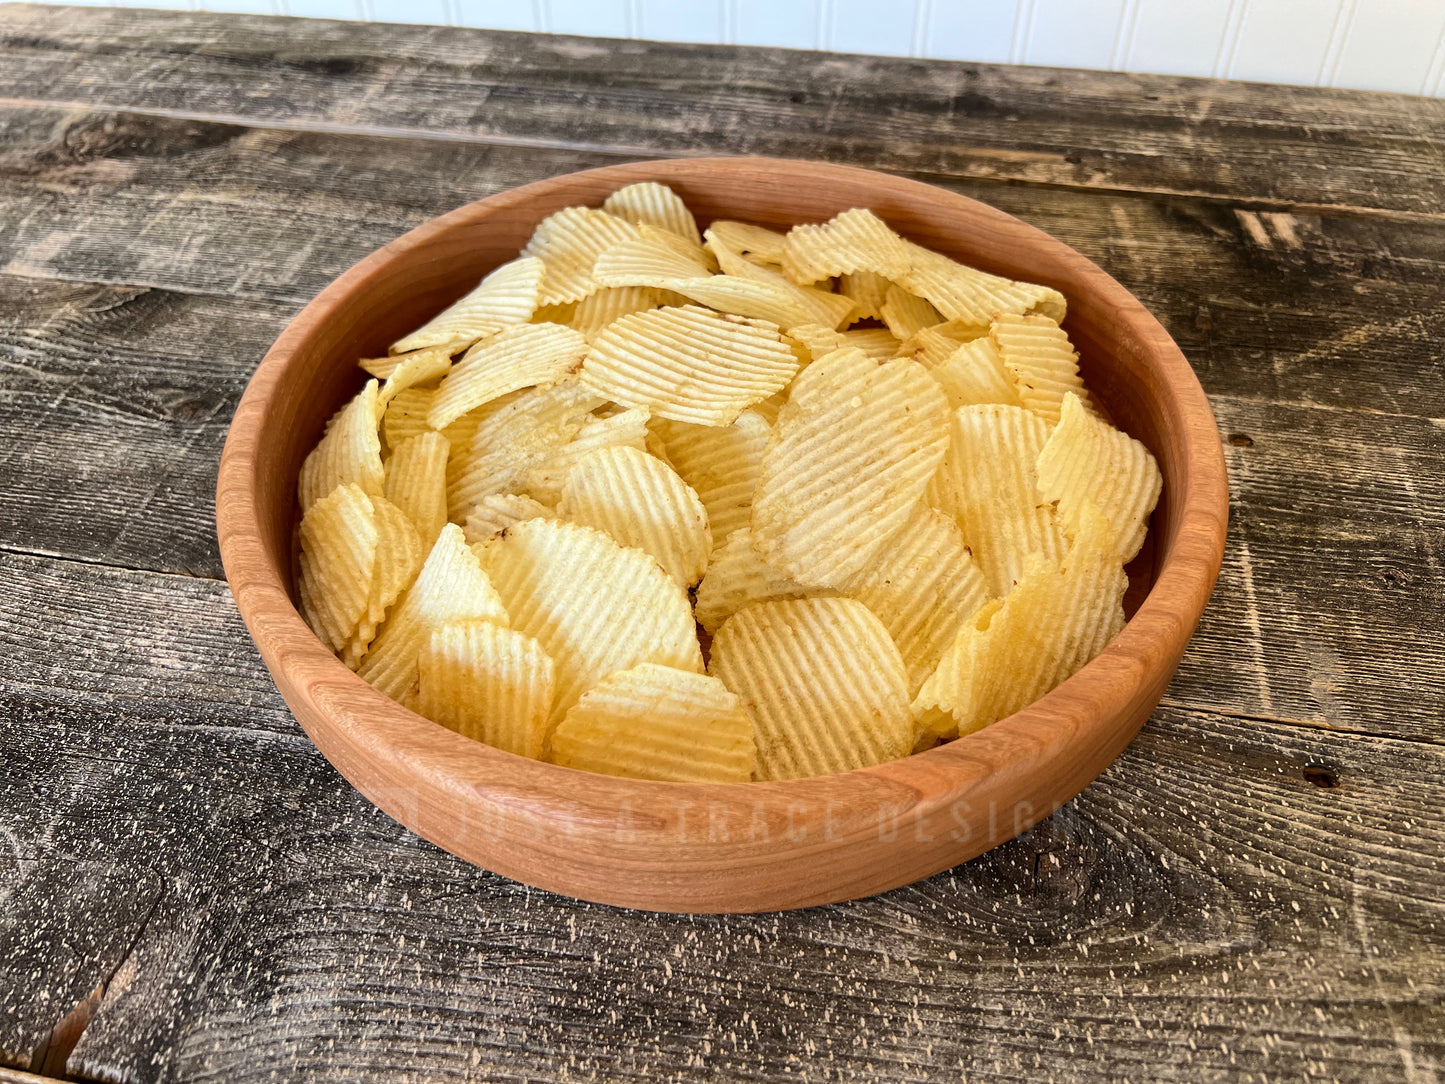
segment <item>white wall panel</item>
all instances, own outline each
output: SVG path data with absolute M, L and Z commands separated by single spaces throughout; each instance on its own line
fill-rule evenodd
M 915 43 L 920 0 L 823 0 L 824 37 L 820 43 L 822 47 L 843 52 L 861 52 L 882 55 L 904 56 L 915 55 L 921 50 Z
M 1349 16 L 1343 9 L 1350 0 L 1250 0 L 1245 10 L 1237 41 L 1224 76 L 1237 79 L 1314 85 L 1328 77 L 1328 53 L 1334 39 L 1338 21 Z
M 1392 0 L 1388 3 L 1371 3 L 1367 1 L 1356 5 L 1332 81 L 1333 85 L 1411 93 L 1427 93 L 1427 80 L 1445 31 L 1445 7 L 1434 0 Z
M 1115 56 L 1125 9 L 1124 0 L 1092 0 L 1088 3 L 1079 3 L 1074 0 L 1032 0 L 1021 62 L 1038 65 L 1108 69 L 1115 66 Z
M 539 4 L 528 0 L 449 0 L 454 20 L 460 25 L 505 30 L 536 31 L 541 29 Z
M 819 45 L 823 0 L 730 0 L 735 17 L 734 40 L 736 44 L 771 46 L 804 49 L 814 49 Z
M 1182 3 L 1177 0 L 1139 0 L 1136 18 L 1121 67 L 1133 71 L 1207 77 L 1217 74 L 1217 66 L 1229 26 L 1232 7 L 1242 7 L 1242 2 L 1200 2 Z
M 628 0 L 542 0 L 542 15 L 544 29 L 553 33 L 608 37 L 627 37 L 633 33 Z
M 980 62 L 1009 63 L 1013 57 L 1016 24 L 1021 0 L 931 0 L 926 18 L 923 55 L 932 58 L 967 60 Z
M 700 0 L 700 2 L 678 3 L 673 0 L 632 0 L 635 10 L 636 36 L 654 40 L 684 42 L 719 43 L 723 41 L 726 0 Z

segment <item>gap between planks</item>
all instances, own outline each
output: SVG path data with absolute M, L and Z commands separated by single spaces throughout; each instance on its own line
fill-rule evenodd
M 258 131 L 277 131 L 507 147 L 519 147 L 609 155 L 625 161 L 712 157 L 710 152 L 681 150 L 662 151 L 644 146 L 510 136 L 480 135 L 392 126 L 354 125 L 315 120 L 289 122 L 281 118 L 262 121 L 240 114 L 154 107 L 140 107 L 59 99 L 0 98 L 0 108 L 66 110 L 78 114 L 120 114 L 228 125 Z M 1445 220 L 1445 213 L 1426 213 L 1334 203 L 1316 203 L 1249 195 L 1227 196 L 1190 189 L 1115 185 L 1088 185 L 1021 178 L 938 173 L 924 170 L 872 169 L 933 184 L 946 184 L 951 181 L 1069 191 L 1092 194 L 1190 199 L 1245 211 L 1298 214 L 1321 218 L 1350 218 L 1407 223 L 1435 224 Z M 1018 158 L 1018 151 L 982 147 L 959 149 L 979 151 L 982 157 Z

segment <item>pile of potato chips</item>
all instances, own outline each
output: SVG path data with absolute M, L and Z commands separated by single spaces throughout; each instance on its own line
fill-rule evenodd
M 390 697 L 458 733 L 524 756 L 614 775 L 695 783 L 791 779 L 874 765 L 982 728 L 1035 700 L 1095 656 L 1123 625 L 1124 565 L 1140 548 L 1162 481 L 1150 452 L 1104 420 L 1082 383 L 1057 290 L 982 273 L 904 239 L 864 208 L 784 232 L 719 220 L 702 233 L 682 200 L 662 184 L 623 187 L 598 208 L 569 208 L 544 219 L 521 254 L 382 357 L 359 362 L 373 378 L 332 420 L 300 472 L 300 599 L 311 628 L 359 675 Z

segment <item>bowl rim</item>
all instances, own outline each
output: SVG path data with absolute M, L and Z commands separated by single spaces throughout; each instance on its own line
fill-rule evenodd
M 881 801 L 883 795 L 908 795 L 908 819 L 939 817 L 965 797 L 1004 787 L 980 788 L 988 777 L 1012 776 L 1064 758 L 1100 765 L 1071 790 L 1070 799 L 1132 740 L 1142 718 L 1124 735 L 1091 733 L 1091 717 L 1153 709 L 1194 630 L 1222 565 L 1228 514 L 1228 486 L 1220 434 L 1203 388 L 1177 345 L 1143 304 L 1086 256 L 1051 235 L 984 203 L 919 181 L 857 167 L 788 159 L 739 156 L 646 160 L 577 171 L 502 191 L 431 219 L 364 257 L 327 286 L 293 318 L 254 371 L 233 418 L 217 476 L 216 519 L 223 564 L 237 607 L 289 706 L 323 753 L 368 797 L 405 825 L 473 861 L 524 882 L 603 902 L 656 907 L 657 893 L 644 890 L 611 893 L 506 859 L 477 859 L 485 845 L 458 847 L 449 832 L 429 822 L 413 796 L 395 795 L 359 767 L 366 758 L 383 758 L 400 774 L 466 805 L 479 800 L 500 810 L 503 835 L 521 810 L 538 829 L 540 851 L 556 856 L 569 843 L 594 842 L 604 854 L 617 827 L 610 810 L 627 810 L 629 823 L 647 839 L 678 838 L 672 857 L 685 863 L 724 853 L 742 869 L 759 860 L 759 849 L 701 837 L 700 830 L 654 811 L 661 803 L 701 808 L 747 802 L 818 808 L 858 789 L 862 801 Z M 1155 581 L 1131 619 L 1097 657 L 1037 701 L 972 735 L 902 759 L 834 775 L 773 782 L 686 784 L 618 778 L 531 760 L 465 739 L 393 702 L 354 674 L 316 637 L 291 601 L 290 589 L 268 556 L 255 484 L 260 435 L 286 369 L 301 356 L 321 317 L 400 258 L 460 226 L 519 207 L 580 179 L 619 186 L 667 171 L 762 170 L 802 180 L 824 174 L 857 183 L 920 186 L 944 202 L 963 201 L 1006 232 L 1027 239 L 1103 291 L 1124 322 L 1149 335 L 1152 358 L 1187 424 L 1172 436 L 1183 445 L 1175 539 L 1155 570 Z M 1064 804 L 1060 802 L 1003 826 L 985 847 L 969 841 L 959 862 L 1017 834 Z M 694 906 L 686 892 L 662 893 L 666 910 L 759 910 L 770 906 Z M 881 890 L 866 886 L 803 894 L 797 906 Z M 898 885 L 947 868 L 934 857 L 931 868 L 911 871 Z M 305 683 L 311 703 L 303 712 L 292 699 Z M 857 828 L 845 810 L 841 839 Z M 633 814 L 647 810 L 640 827 Z

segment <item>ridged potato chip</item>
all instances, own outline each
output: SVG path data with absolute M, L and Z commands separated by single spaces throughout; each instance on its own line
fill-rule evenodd
M 987 326 L 999 313 L 1017 313 L 1042 312 L 1062 321 L 1064 314 L 1064 298 L 1058 291 L 1042 285 L 1019 282 L 972 268 L 911 242 L 904 242 L 909 262 L 908 272 L 895 278 L 899 285 L 930 302 L 943 316 L 969 324 Z
M 897 350 L 897 356 L 912 356 L 931 371 L 950 358 L 959 345 L 987 336 L 988 325 L 971 325 L 949 320 L 943 323 L 921 329 L 900 343 Z
M 960 408 L 953 413 L 949 449 L 942 465 L 928 488 L 928 502 L 956 519 L 988 583 L 990 595 L 1004 596 L 1021 575 L 1030 555 L 1038 552 L 1055 561 L 1064 554 L 1066 542 L 1051 506 L 1039 496 L 1035 463 L 1048 437 L 1048 427 L 1038 415 L 1019 407 L 990 404 Z
M 388 447 L 394 449 L 410 438 L 432 430 L 425 421 L 435 390 L 412 387 L 403 390 L 394 396 L 386 406 L 381 423 L 381 429 Z
M 709 246 L 720 259 L 719 247 L 759 264 L 770 264 L 776 266 L 781 264 L 785 237 L 783 233 L 752 224 L 733 220 L 714 220 L 705 235 L 709 240 Z
M 490 272 L 475 289 L 420 328 L 392 344 L 389 352 L 394 355 L 434 346 L 450 345 L 459 350 L 506 327 L 526 323 L 539 303 L 544 271 L 542 261 L 524 255 Z
M 372 500 L 359 486 L 349 483 L 336 486 L 329 494 L 313 502 L 303 515 L 300 526 L 299 588 L 303 613 L 314 632 L 336 653 L 346 648 L 368 608 L 375 569 L 378 534 Z
M 451 369 L 451 358 L 456 349 L 451 344 L 419 350 L 387 359 L 396 363 L 387 374 L 379 393 L 380 404 L 384 407 L 399 393 L 412 387 L 431 383 L 446 375 Z
M 1036 462 L 1041 499 L 1055 502 L 1063 528 L 1069 535 L 1078 536 L 1090 505 L 1107 518 L 1114 533 L 1117 552 L 1123 562 L 1129 561 L 1140 549 L 1146 535 L 1148 519 L 1162 490 L 1162 477 L 1153 456 L 1143 444 L 1089 413 L 1074 393 L 1065 394 L 1059 424 L 1053 429 Z
M 922 503 L 915 505 L 902 529 L 875 556 L 869 565 L 849 579 L 844 594 L 865 604 L 890 633 L 908 671 L 910 696 L 916 693 L 954 639 L 961 625 L 988 600 L 987 584 L 973 560 L 959 528 L 952 518 Z
M 753 544 L 765 561 L 805 585 L 839 587 L 867 564 L 879 547 L 902 526 L 940 464 L 948 445 L 948 413 L 943 393 L 924 369 L 909 358 L 878 363 L 857 350 L 842 350 L 812 363 L 795 381 L 763 458 L 752 510 Z
M 554 663 L 533 638 L 487 621 L 467 621 L 446 624 L 434 630 L 419 654 L 417 712 L 466 737 L 515 754 L 536 759 L 542 756 L 553 692 Z
M 526 324 L 504 330 L 474 346 L 443 379 L 432 400 L 427 419 L 432 429 L 443 429 L 463 414 L 503 396 L 527 387 L 546 386 L 556 383 L 579 368 L 588 350 L 587 340 L 578 332 L 554 324 Z
M 668 288 L 673 281 L 704 277 L 711 274 L 710 255 L 700 244 L 688 241 L 671 232 L 640 226 L 640 235 L 636 238 L 618 243 L 599 254 L 591 275 L 599 287 L 617 287 L 638 286 Z
M 429 430 L 398 444 L 385 464 L 384 497 L 405 513 L 418 532 L 424 552 L 429 552 L 447 519 L 446 471 L 451 445 L 441 433 Z
M 379 431 L 382 409 L 379 401 L 377 381 L 369 380 L 359 394 L 328 421 L 324 436 L 303 462 L 298 485 L 298 497 L 303 514 L 316 502 L 342 484 L 356 484 L 367 494 L 382 494 L 384 480 Z
M 509 624 L 507 609 L 478 562 L 477 556 L 467 547 L 461 527 L 448 523 L 439 535 L 416 578 L 390 614 L 357 669 L 357 674 L 391 699 L 412 703 L 418 676 L 419 657 L 434 630 L 455 622 L 481 620 L 504 626 Z
M 881 317 L 894 337 L 904 341 L 924 328 L 935 326 L 943 321 L 941 314 L 927 301 L 894 284 L 888 290 L 881 311 Z
M 696 278 L 667 280 L 668 289 L 688 299 L 721 312 L 768 321 L 785 330 L 816 319 L 816 310 L 786 284 L 762 282 L 725 274 Z
M 526 471 L 521 480 L 522 487 L 532 496 L 545 503 L 555 505 L 561 498 L 564 486 L 573 468 L 581 459 L 598 450 L 610 448 L 627 448 L 645 452 L 648 414 L 644 409 L 628 409 L 607 417 L 587 417 L 572 439 Z
M 562 518 L 603 531 L 623 545 L 647 552 L 685 589 L 701 580 L 713 545 L 706 511 L 696 492 L 661 461 L 634 447 L 611 447 L 593 451 L 579 459 L 567 475 L 556 511 Z
M 603 287 L 575 304 L 565 323 L 583 335 L 590 343 L 608 326 L 623 316 L 657 308 L 665 304 L 679 304 L 687 302 L 671 292 L 650 286 Z
M 604 201 L 602 209 L 606 212 L 638 225 L 648 225 L 674 233 L 695 243 L 700 243 L 699 231 L 693 215 L 679 196 L 667 186 L 657 182 L 641 182 L 620 188 Z
M 750 781 L 756 761 L 753 725 L 737 697 L 714 677 L 647 663 L 609 675 L 581 697 L 551 735 L 551 760 L 559 765 L 616 776 L 686 783 L 730 783 Z
M 540 223 L 522 253 L 523 257 L 537 257 L 546 267 L 536 305 L 550 305 L 583 299 L 598 287 L 593 271 L 597 258 L 606 250 L 623 242 L 637 239 L 642 236 L 640 227 L 600 210 L 574 206 L 554 213 Z
M 870 271 L 899 282 L 910 267 L 910 254 L 905 241 L 868 209 L 854 208 L 839 214 L 822 225 L 795 225 L 785 236 L 782 258 L 783 273 L 797 284 L 805 285 L 838 275 Z
M 355 632 L 342 654 L 343 661 L 354 670 L 369 648 L 388 610 L 414 579 L 426 553 L 420 535 L 405 513 L 390 501 L 380 496 L 371 498 L 377 535 L 374 567 L 369 591 L 367 609 L 362 615 Z
M 884 276 L 871 271 L 861 271 L 842 275 L 839 281 L 839 292 L 854 301 L 857 307 L 854 318 L 859 320 L 866 319 L 883 319 L 883 305 L 886 300 L 888 290 L 894 284 Z
M 624 405 L 648 409 L 653 415 L 710 425 L 730 425 L 742 410 L 782 389 L 797 371 L 798 361 L 773 324 L 724 314 L 693 306 L 663 308 L 622 317 L 594 341 L 582 368 L 582 383 L 600 396 Z
M 524 494 L 491 494 L 481 498 L 466 518 L 464 530 L 467 544 L 475 545 L 486 541 L 516 523 L 535 518 L 557 518 L 554 509 Z
M 755 777 L 761 780 L 780 780 L 830 774 L 881 763 L 908 755 L 915 739 L 904 665 L 886 629 L 862 603 L 847 598 L 809 598 L 756 603 L 734 615 L 720 628 L 712 644 L 710 671 L 740 698 L 755 727 L 758 756 Z
M 1046 316 L 1000 315 L 991 326 L 989 336 L 999 353 L 1003 366 L 1012 374 L 1020 401 L 1051 425 L 1058 423 L 1064 396 L 1071 392 L 1083 397 L 1083 382 L 1078 369 L 1078 357 L 1064 332 L 1053 319 Z
M 647 661 L 701 673 L 703 668 L 696 628 L 686 593 L 647 553 L 623 547 L 600 530 L 538 518 L 515 524 L 477 549 L 483 565 L 511 616 L 510 626 L 536 639 L 555 663 L 555 692 L 551 723 L 559 721 L 583 693 L 609 674 Z
M 930 373 L 943 389 L 951 408 L 992 403 L 1022 406 L 1011 375 L 1003 366 L 1002 359 L 991 339 L 982 337 L 957 346 L 942 363 L 932 368 Z
M 797 285 L 771 266 L 756 264 L 726 245 L 710 228 L 706 235 L 709 240 L 709 250 L 715 254 L 721 269 L 726 275 L 755 282 L 794 299 L 806 308 L 811 318 L 807 321 L 836 329 L 856 318 L 856 304 L 849 298 L 821 289 Z
M 750 524 L 753 493 L 757 483 L 763 453 L 771 434 L 771 427 L 755 407 L 742 412 L 731 426 L 702 426 L 665 419 L 654 419 L 648 427 L 661 438 L 668 463 L 697 494 L 706 509 L 714 546 L 719 548 L 731 533 Z
M 940 712 L 947 713 L 945 736 L 968 734 L 1009 715 L 1042 696 L 1095 657 L 1124 625 L 1122 601 L 1129 582 L 1115 551 L 1113 529 L 1091 505 L 1075 543 L 1061 563 L 1036 553 L 1009 596 L 980 610 L 963 628 L 915 699 L 914 710 L 933 728 L 940 726 Z
M 697 588 L 695 614 L 697 622 L 710 633 L 715 633 L 729 617 L 753 603 L 772 600 L 832 595 L 830 590 L 806 587 L 764 562 L 753 547 L 751 527 L 743 527 L 734 531 L 712 556 L 706 573 Z

